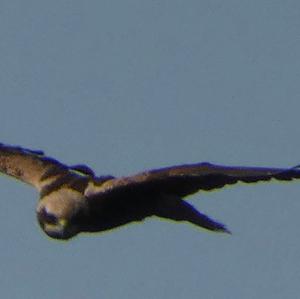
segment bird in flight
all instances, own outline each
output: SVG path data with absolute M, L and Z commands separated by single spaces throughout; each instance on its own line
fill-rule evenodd
M 35 187 L 40 195 L 36 210 L 37 218 L 42 230 L 49 236 L 56 239 L 67 240 L 82 232 L 99 232 L 113 229 L 131 222 L 141 221 L 147 217 L 155 216 L 176 221 L 185 221 L 208 230 L 218 232 L 230 232 L 225 226 L 202 213 L 189 204 L 184 198 L 199 191 L 208 191 L 241 182 L 252 183 L 274 179 L 284 181 L 289 181 L 295 178 L 300 178 L 300 167 L 288 168 L 238 167 L 221 166 L 208 163 L 203 163 L 175 166 L 147 171 L 131 176 L 116 178 L 112 176 L 96 176 L 90 168 L 84 165 L 68 166 L 52 158 L 45 156 L 42 151 L 37 151 L 15 146 L 0 144 L 0 172 L 16 178 Z

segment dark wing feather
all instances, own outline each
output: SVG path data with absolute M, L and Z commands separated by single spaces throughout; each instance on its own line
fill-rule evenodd
M 65 174 L 69 171 L 67 166 L 61 163 L 54 159 L 45 156 L 42 151 L 36 151 L 15 146 L 4 145 L 0 143 L 0 170 L 1 172 L 14 177 L 37 188 L 39 190 L 41 189 L 43 181 L 45 181 L 56 176 Z
M 80 173 L 84 175 L 85 175 L 89 176 L 94 177 L 95 175 L 94 171 L 89 167 L 86 165 L 78 164 L 80 165 L 74 165 L 69 167 L 69 169 Z
M 121 192 L 132 192 L 132 191 L 150 194 L 156 193 L 176 195 L 182 197 L 192 194 L 200 190 L 205 190 L 207 191 L 219 188 L 239 182 L 252 183 L 263 181 L 267 181 L 273 178 L 278 180 L 287 181 L 296 178 L 300 178 L 300 171 L 297 167 L 288 169 L 253 167 L 236 167 L 220 166 L 207 163 L 198 163 L 200 164 L 183 165 L 153 170 L 148 171 L 132 176 L 109 180 L 99 185 L 95 183 L 87 188 L 86 193 L 87 196 L 101 195 L 112 196 Z

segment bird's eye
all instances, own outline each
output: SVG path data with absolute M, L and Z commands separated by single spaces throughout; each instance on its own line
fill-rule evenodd
M 41 210 L 40 215 L 44 222 L 45 222 L 49 224 L 56 224 L 58 222 L 58 218 L 54 215 L 55 214 L 49 213 L 45 208 Z

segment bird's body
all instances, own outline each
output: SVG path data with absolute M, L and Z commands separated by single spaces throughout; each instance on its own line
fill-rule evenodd
M 0 171 L 23 181 L 35 187 L 40 194 L 40 199 L 37 205 L 37 217 L 41 227 L 48 236 L 58 239 L 68 239 L 82 232 L 98 232 L 112 229 L 134 221 L 140 221 L 150 216 L 156 216 L 177 221 L 186 221 L 198 226 L 212 231 L 229 232 L 223 224 L 219 223 L 198 211 L 186 201 L 182 199 L 201 190 L 208 191 L 239 182 L 252 183 L 260 181 L 268 181 L 272 179 L 287 181 L 300 177 L 300 171 L 298 167 L 282 169 L 278 168 L 246 167 L 235 167 L 221 166 L 205 163 L 175 166 L 147 171 L 132 176 L 117 178 L 110 176 L 103 176 L 97 177 L 91 169 L 85 165 L 67 166 L 54 159 L 45 156 L 43 152 L 26 149 L 19 147 L 0 144 Z

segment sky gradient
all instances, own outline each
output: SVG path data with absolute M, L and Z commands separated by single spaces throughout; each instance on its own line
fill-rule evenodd
M 1 142 L 44 150 L 47 154 L 68 164 L 86 163 L 98 174 L 126 175 L 150 168 L 205 161 L 228 165 L 289 167 L 300 163 L 299 115 L 300 105 L 300 1 L 233 1 L 147 1 L 141 0 L 117 1 L 32 1 L 2 0 L 0 4 L 0 48 Z M 206 232 L 189 225 L 149 219 L 142 224 L 127 226 L 109 233 L 80 236 L 68 242 L 53 241 L 42 233 L 35 218 L 36 192 L 29 187 L 5 176 L 0 177 L 0 265 L 0 294 L 5 298 L 72 298 L 149 299 L 184 298 L 195 299 L 252 298 L 293 299 L 300 290 L 300 242 L 299 238 L 300 182 L 247 185 L 241 184 L 215 192 L 197 194 L 191 198 L 191 203 L 204 212 L 226 224 L 232 232 L 231 236 Z

